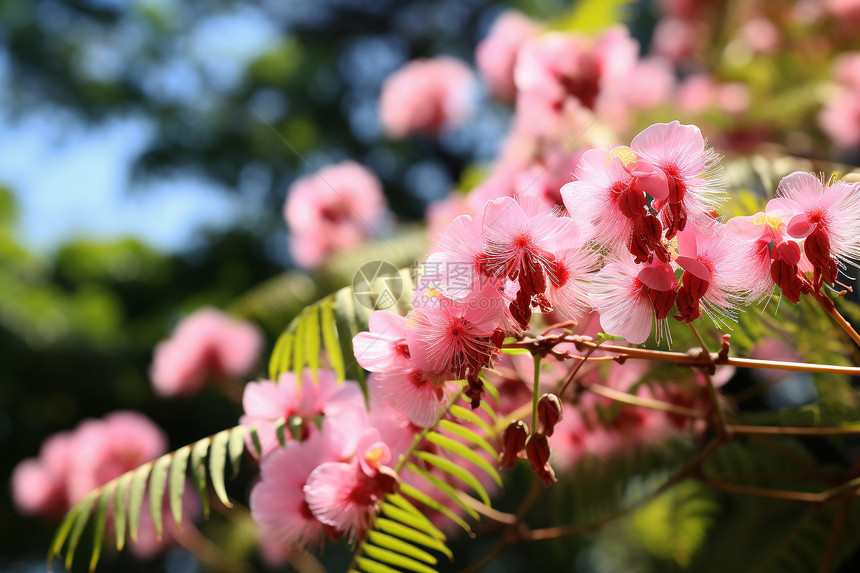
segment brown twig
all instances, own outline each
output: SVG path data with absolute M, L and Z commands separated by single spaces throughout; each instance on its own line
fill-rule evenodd
M 595 383 L 591 383 L 584 386 L 586 390 L 618 402 L 678 415 L 691 418 L 696 418 L 701 419 L 707 417 L 703 414 L 695 410 L 674 404 L 654 399 L 639 396 L 616 390 L 606 386 Z
M 610 352 L 623 359 L 637 359 L 661 361 L 691 366 L 725 365 L 738 367 L 819 373 L 845 374 L 855 376 L 860 376 L 860 367 L 853 367 L 819 364 L 764 360 L 732 357 L 728 356 L 722 357 L 715 353 L 703 357 L 698 350 L 693 353 L 686 353 L 602 344 L 597 343 L 586 337 L 566 335 L 552 337 L 556 344 L 571 342 L 596 350 L 598 346 L 601 351 Z M 537 344 L 532 338 L 506 344 L 504 348 L 522 348 L 529 349 L 536 348 Z

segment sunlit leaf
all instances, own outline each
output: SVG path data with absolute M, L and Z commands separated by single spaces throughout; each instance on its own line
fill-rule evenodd
M 149 498 L 152 521 L 155 526 L 158 540 L 162 537 L 163 524 L 162 519 L 163 499 L 167 484 L 168 471 L 171 461 L 171 456 L 167 455 L 160 458 L 155 461 L 150 477 L 149 486 Z

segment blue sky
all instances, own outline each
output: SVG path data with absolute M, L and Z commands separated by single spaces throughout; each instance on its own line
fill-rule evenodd
M 28 248 L 47 253 L 71 238 L 110 239 L 132 235 L 161 250 L 174 251 L 189 247 L 201 225 L 223 227 L 241 219 L 255 206 L 242 203 L 238 195 L 202 177 L 184 172 L 137 184 L 129 179 L 134 157 L 144 149 L 152 134 L 145 117 L 116 117 L 101 125 L 90 125 L 57 108 L 41 106 L 18 118 L 0 113 L 0 183 L 13 189 L 20 205 L 19 237 Z M 207 97 L 198 76 L 203 73 L 207 84 L 227 91 L 241 84 L 244 67 L 279 38 L 278 32 L 259 10 L 249 6 L 240 6 L 196 21 L 183 40 L 182 56 L 151 72 L 143 86 L 157 96 L 205 104 Z M 139 48 L 135 42 L 137 21 L 129 17 L 113 34 L 88 37 L 79 64 L 84 75 L 110 75 L 122 61 L 117 52 Z M 0 52 L 0 87 L 12 81 L 5 53 Z M 173 1 L 145 2 L 168 11 L 179 8 Z M 0 89 L 0 107 L 6 97 Z

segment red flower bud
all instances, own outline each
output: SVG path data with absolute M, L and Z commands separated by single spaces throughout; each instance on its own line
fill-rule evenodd
M 562 418 L 562 405 L 557 396 L 553 394 L 543 394 L 538 403 L 538 419 L 542 427 L 541 433 L 548 437 L 552 436 L 555 424 Z
M 550 449 L 546 435 L 536 434 L 530 434 L 525 445 L 527 457 L 531 465 L 532 469 L 546 487 L 553 484 L 557 481 L 554 472 L 549 463 Z
M 517 459 L 517 455 L 525 446 L 528 435 L 528 429 L 524 422 L 520 421 L 516 421 L 511 423 L 505 430 L 503 434 L 502 445 L 502 453 L 500 459 L 500 467 L 507 469 L 512 468 L 515 464 Z

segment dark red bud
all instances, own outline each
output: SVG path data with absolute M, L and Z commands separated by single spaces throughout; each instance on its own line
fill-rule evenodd
M 525 446 L 528 435 L 528 428 L 523 421 L 517 421 L 512 423 L 504 430 L 502 441 L 502 452 L 500 458 L 500 467 L 507 469 L 512 468 L 515 464 L 517 459 L 517 455 Z
M 557 481 L 555 477 L 554 472 L 549 463 L 550 449 L 547 437 L 544 435 L 535 433 L 530 435 L 527 440 L 525 446 L 527 457 L 534 472 L 539 478 L 544 486 L 548 487 Z
M 557 396 L 553 394 L 546 393 L 541 396 L 537 406 L 538 410 L 538 419 L 542 428 L 541 433 L 548 437 L 552 436 L 556 424 L 562 417 L 562 405 Z

